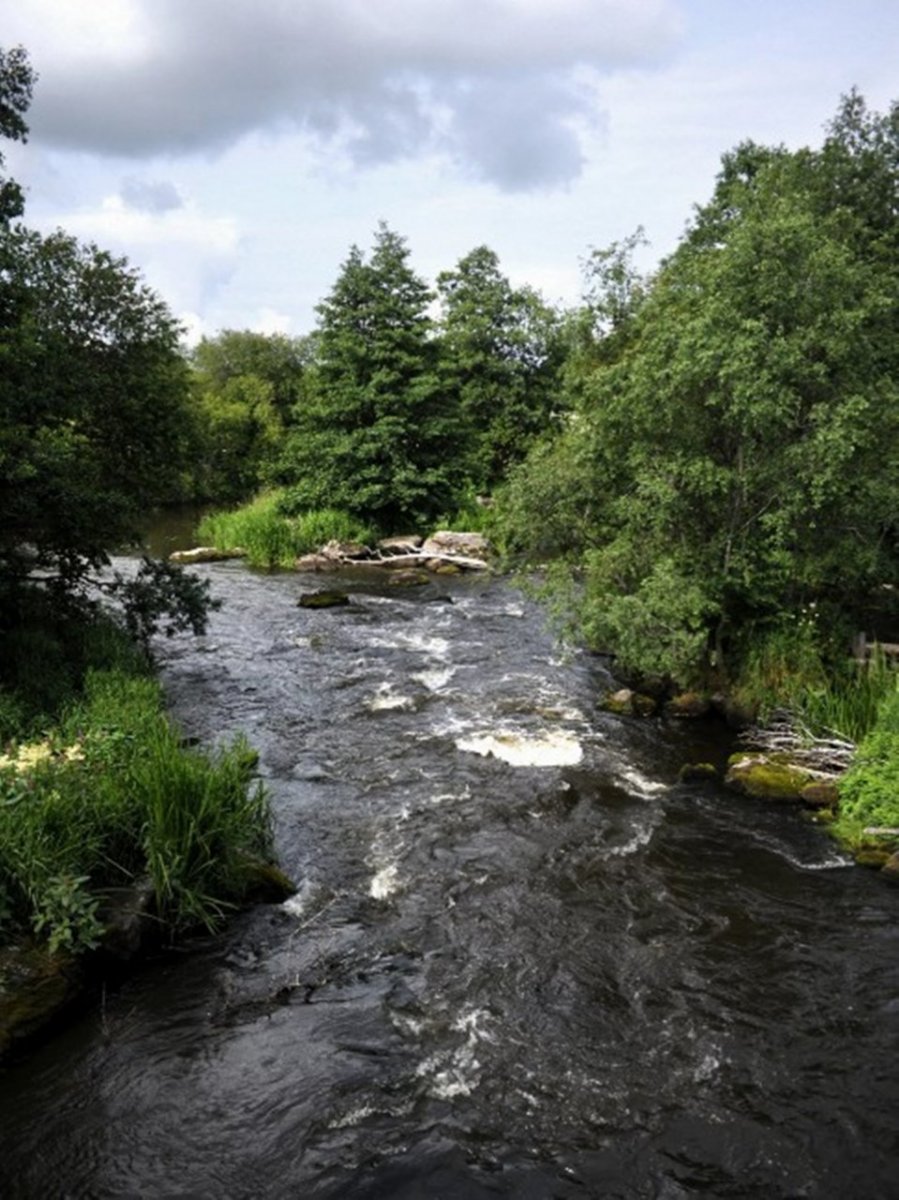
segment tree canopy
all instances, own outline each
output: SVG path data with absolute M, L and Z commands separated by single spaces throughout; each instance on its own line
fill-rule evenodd
M 436 370 L 436 348 L 428 307 L 433 295 L 408 264 L 409 251 L 403 239 L 383 224 L 378 229 L 369 259 L 354 245 L 329 296 L 320 304 L 314 388 L 296 417 L 279 469 L 294 509 L 340 508 L 389 530 L 431 519 L 451 506 L 456 490 L 463 436 L 456 406 L 441 386 Z
M 440 368 L 443 385 L 456 399 L 472 444 L 471 470 L 475 487 L 482 492 L 492 490 L 514 462 L 521 460 L 535 440 L 549 431 L 559 400 L 558 380 L 562 348 L 558 317 L 531 288 L 514 289 L 501 272 L 496 252 L 481 245 L 462 258 L 454 270 L 441 273 L 436 282 L 443 309 L 440 324 Z
M 823 632 L 839 632 L 896 578 L 899 510 L 899 262 L 895 232 L 899 191 L 899 112 L 871 116 L 855 94 L 845 100 L 821 151 L 789 152 L 746 144 L 725 157 L 713 198 L 696 216 L 683 242 L 633 304 L 615 301 L 621 317 L 600 331 L 597 352 L 583 363 L 577 415 L 551 453 L 551 463 L 581 462 L 576 484 L 594 516 L 574 552 L 585 569 L 584 626 L 593 643 L 614 649 L 632 667 L 687 676 L 704 665 L 724 665 L 747 635 L 813 613 Z M 514 522 L 521 531 L 538 518 L 528 504 L 535 473 L 548 468 L 545 455 L 523 470 L 513 490 Z
M 179 349 L 180 328 L 165 306 L 126 261 L 59 231 L 46 236 L 9 221 L 20 209 L 18 200 L 8 203 L 0 227 L 0 585 L 4 592 L 4 630 L 16 607 L 10 600 L 16 590 L 41 585 L 48 592 L 70 601 L 89 572 L 108 561 L 107 551 L 136 535 L 139 518 L 151 504 L 175 494 L 190 425 L 186 365 Z M 23 50 L 0 53 L 0 132 L 21 138 L 33 76 Z M 5 189 L 5 198 L 21 194 Z M 171 580 L 159 582 L 166 592 Z

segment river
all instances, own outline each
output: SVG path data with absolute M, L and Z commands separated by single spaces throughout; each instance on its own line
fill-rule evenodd
M 682 762 L 723 758 L 727 744 L 720 726 L 620 720 L 596 710 L 596 695 L 609 682 L 599 660 L 561 649 L 536 606 L 505 582 L 462 578 L 407 592 L 356 579 L 350 608 L 313 611 L 295 607 L 299 591 L 322 586 L 322 578 L 257 573 L 229 562 L 198 568 L 224 602 L 204 639 L 178 637 L 159 646 L 165 687 L 185 732 L 211 744 L 244 730 L 255 745 L 274 806 L 278 856 L 299 887 L 294 899 L 239 915 L 225 933 L 149 963 L 95 1009 L 0 1077 L 3 1197 L 403 1198 L 744 1197 L 874 1200 L 899 1196 L 897 1043 L 899 1031 L 899 892 L 844 859 L 823 833 L 794 811 L 736 797 L 714 784 L 676 784 Z

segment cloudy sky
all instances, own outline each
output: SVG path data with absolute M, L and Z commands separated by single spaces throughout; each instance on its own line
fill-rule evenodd
M 130 258 L 195 335 L 230 327 L 303 334 L 315 324 L 314 305 L 328 292 L 352 242 L 367 248 L 380 218 L 409 240 L 414 267 L 429 280 L 479 243 L 493 247 L 512 281 L 536 286 L 553 302 L 574 303 L 579 295 L 579 262 L 587 252 L 644 227 L 649 240 L 645 268 L 674 247 L 694 204 L 709 198 L 721 153 L 747 137 L 763 143 L 817 144 L 843 93 L 856 84 L 875 110 L 899 97 L 899 1 L 889 0 L 0 0 L 0 46 L 25 45 L 40 77 L 29 117 L 31 140 L 7 152 L 8 171 L 28 188 L 26 220 L 43 230 L 59 226 Z

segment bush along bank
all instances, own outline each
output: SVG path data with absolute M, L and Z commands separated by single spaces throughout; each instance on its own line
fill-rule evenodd
M 164 713 L 160 685 L 150 676 L 115 667 L 87 672 L 81 696 L 64 709 L 55 723 L 40 734 L 10 741 L 0 759 L 0 1055 L 25 1040 L 77 998 L 116 961 L 129 958 L 150 940 L 158 944 L 193 930 L 214 930 L 236 907 L 255 899 L 283 899 L 292 888 L 272 864 L 268 800 L 261 786 L 251 780 L 256 757 L 242 738 L 212 753 L 186 747 Z
M 818 678 L 784 686 L 764 697 L 746 690 L 729 693 L 652 691 L 646 681 L 608 693 L 599 701 L 602 709 L 626 717 L 662 716 L 675 720 L 716 715 L 740 729 L 741 748 L 729 756 L 724 783 L 745 795 L 768 802 L 801 804 L 862 865 L 881 869 L 890 880 L 899 883 L 899 674 L 884 657 L 875 657 L 871 662 L 857 663 Z M 688 763 L 681 769 L 681 782 L 716 777 L 713 765 Z

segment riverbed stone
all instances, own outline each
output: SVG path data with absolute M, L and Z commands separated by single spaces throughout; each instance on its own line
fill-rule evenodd
M 410 535 L 412 534 L 381 539 L 376 545 L 377 550 L 385 554 L 403 554 L 416 552 L 422 545 L 424 539 L 419 535 Z
M 341 541 L 334 539 L 322 546 L 319 552 L 323 557 L 342 562 L 347 560 L 354 561 L 365 561 L 373 557 L 373 551 L 363 543 L 351 541 Z
M 831 780 L 820 780 L 808 784 L 801 789 L 800 798 L 805 806 L 816 810 L 827 809 L 835 810 L 839 803 L 839 795 L 837 783 Z
M 679 782 L 683 783 L 692 782 L 705 782 L 716 779 L 718 772 L 713 764 L 706 762 L 686 763 L 680 769 L 677 777 Z
M 654 698 L 628 688 L 622 688 L 612 693 L 608 693 L 600 700 L 599 705 L 603 710 L 617 715 L 649 717 L 654 714 L 657 706 Z
M 709 698 L 700 692 L 687 691 L 675 695 L 665 704 L 664 711 L 666 716 L 677 719 L 694 719 L 707 716 L 711 708 Z
M 729 757 L 725 783 L 729 786 L 750 796 L 773 801 L 800 801 L 803 789 L 815 780 L 809 771 L 792 761 L 786 755 L 752 752 L 740 752 Z
M 431 576 L 426 570 L 414 568 L 396 569 L 390 573 L 386 581 L 389 587 L 416 587 L 426 585 L 431 582 Z
M 297 602 L 299 607 L 307 609 L 324 609 L 349 606 L 350 602 L 349 595 L 345 592 L 334 590 L 321 590 L 314 592 L 301 594 Z

